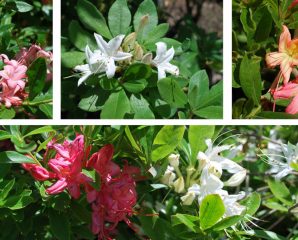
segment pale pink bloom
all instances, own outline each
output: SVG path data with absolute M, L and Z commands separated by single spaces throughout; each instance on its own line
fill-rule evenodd
M 29 67 L 30 66 L 32 62 L 38 58 L 45 58 L 47 61 L 47 80 L 51 80 L 52 78 L 52 68 L 53 56 L 52 52 L 48 52 L 42 49 L 39 45 L 34 44 L 32 45 L 31 45 L 29 49 L 23 48 L 21 50 L 15 57 L 17 61 Z
M 267 54 L 266 56 L 266 60 L 268 67 L 273 68 L 279 65 L 282 73 L 283 79 L 284 84 L 288 83 L 292 71 L 294 67 L 298 65 L 298 39 L 291 39 L 291 35 L 288 29 L 284 24 L 283 26 L 283 30 L 279 40 L 279 48 L 278 52 L 272 52 Z
M 273 98 L 276 99 L 288 99 L 293 98 L 291 102 L 286 109 L 286 112 L 290 114 L 297 114 L 298 112 L 298 84 L 293 82 L 291 82 L 284 85 L 277 89 L 273 92 Z
M 23 90 L 25 87 L 25 81 L 27 68 L 26 66 L 21 64 L 14 60 L 4 60 L 5 65 L 3 70 L 1 72 L 0 70 L 0 75 L 1 79 L 0 80 L 0 84 L 4 81 L 7 85 L 9 89 L 13 89 L 15 94 L 18 90 Z
M 51 178 L 55 178 L 56 177 L 54 173 L 48 171 L 48 170 L 41 166 L 37 164 L 25 163 L 24 164 L 23 162 L 22 167 L 30 173 L 34 179 L 39 181 L 43 181 L 47 180 Z
M 85 152 L 84 141 L 84 135 L 78 135 L 73 142 L 66 141 L 62 144 L 55 143 L 51 142 L 47 147 L 51 149 L 55 149 L 57 153 L 54 158 L 49 160 L 48 164 L 51 169 L 56 175 L 58 181 L 45 191 L 49 194 L 57 194 L 67 189 L 72 197 L 76 199 L 80 197 L 80 185 L 85 185 L 93 180 L 82 173 L 82 168 L 84 163 L 84 159 L 88 154 L 90 147 Z

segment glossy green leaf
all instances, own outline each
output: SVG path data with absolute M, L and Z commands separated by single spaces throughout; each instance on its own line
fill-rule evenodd
M 110 30 L 114 37 L 121 34 L 126 34 L 128 31 L 131 21 L 131 14 L 129 9 L 127 5 L 127 1 L 125 0 L 116 0 L 109 10 L 108 19 Z
M 208 106 L 210 107 L 205 107 L 194 111 L 194 114 L 200 117 L 208 119 L 222 119 L 223 117 L 223 107 L 221 106 Z
M 216 194 L 210 194 L 205 197 L 200 205 L 199 218 L 200 216 L 200 226 L 202 230 L 208 229 L 209 228 L 216 224 L 224 214 L 225 212 L 225 208 L 222 200 L 220 196 Z
M 173 78 L 163 78 L 165 79 L 160 79 L 157 83 L 158 89 L 161 96 L 169 105 L 173 107 L 182 108 L 186 105 L 187 101 L 187 97 L 186 95 L 178 84 L 177 81 Z
M 51 104 L 41 104 L 43 105 L 39 105 L 39 109 L 45 114 L 46 118 L 51 119 L 53 118 L 53 105 Z
M 293 205 L 293 201 L 291 199 L 291 194 L 289 190 L 285 184 L 284 182 L 278 181 L 273 179 L 269 179 L 268 181 L 268 185 L 271 191 L 277 199 L 278 199 L 282 202 L 290 206 Z
M 133 19 L 134 27 L 135 30 L 138 34 L 138 39 L 140 40 L 144 39 L 148 36 L 149 32 L 151 32 L 158 23 L 158 17 L 155 5 L 153 1 L 151 0 L 144 0 L 139 6 L 134 16 L 134 21 Z M 140 29 L 140 24 L 143 17 L 146 17 L 144 16 L 148 16 L 148 21 L 144 26 L 144 27 Z
M 7 151 L 5 152 L 1 152 L 0 155 L 0 164 L 13 163 L 35 163 L 35 161 L 33 159 L 26 156 L 22 154 L 12 151 Z
M 53 126 L 45 126 L 38 128 L 31 131 L 22 137 L 25 138 L 26 138 L 26 137 L 38 134 L 44 133 L 55 132 L 55 130 L 51 127 Z
M 176 214 L 171 217 L 172 222 L 172 226 L 176 226 L 177 225 L 182 224 L 188 227 L 192 232 L 197 232 L 196 227 L 198 227 L 198 223 L 195 223 L 199 221 L 199 217 L 185 214 Z
M 159 131 L 154 140 L 153 145 L 152 157 L 152 161 L 157 161 L 164 158 L 174 151 L 174 150 L 179 144 L 182 139 L 184 134 L 185 128 L 184 126 L 174 126 L 168 125 L 166 126 L 165 126 Z
M 32 191 L 30 190 L 23 190 L 23 192 L 19 195 L 15 195 L 7 197 L 6 199 L 0 202 L 0 207 L 8 208 L 12 210 L 16 210 L 24 208 L 33 202 L 35 200 L 31 197 Z
M 243 216 L 237 215 L 233 216 L 227 217 L 223 219 L 214 225 L 211 229 L 211 230 L 216 231 L 221 231 L 226 229 L 237 224 L 238 223 L 243 219 Z
M 257 58 L 250 58 L 250 60 L 246 54 L 243 58 L 241 63 L 239 77 L 241 86 L 247 98 L 252 99 L 254 103 L 256 106 L 260 104 L 262 87 L 262 82 L 260 70 L 260 63 L 261 59 Z
M 108 99 L 105 103 L 102 109 L 101 115 L 101 119 L 123 119 L 125 114 L 130 112 L 131 109 L 129 100 L 124 90 L 120 90 L 122 91 L 115 92 L 110 95 Z
M 104 17 L 96 7 L 90 2 L 86 0 L 79 0 L 77 6 L 77 13 L 81 22 L 83 23 L 86 28 L 96 32 L 97 33 L 111 40 L 112 36 L 108 27 L 106 23 L 106 21 Z
M 16 113 L 14 109 L 13 108 L 7 109 L 4 107 L 0 109 L 0 119 L 11 119 L 15 117 Z
M 255 192 L 252 192 L 248 197 L 241 201 L 241 205 L 244 205 L 246 208 L 246 213 L 252 216 L 256 213 L 259 208 L 261 204 L 261 197 L 259 193 Z
M 24 1 L 15 1 L 15 2 L 18 12 L 21 12 L 22 13 L 31 11 L 33 8 L 33 6 L 29 4 Z
M 154 119 L 155 117 L 151 109 L 150 108 L 149 104 L 145 98 L 141 95 L 136 95 L 132 94 L 130 98 L 130 102 L 132 111 L 134 112 L 134 119 Z
M 67 214 L 60 212 L 52 210 L 49 213 L 49 215 L 50 229 L 55 237 L 59 240 L 70 240 L 70 223 Z
M 42 92 L 43 88 L 44 88 L 47 75 L 47 67 L 45 58 L 38 58 L 31 64 L 26 73 L 28 77 L 29 91 L 29 99 L 32 100 L 41 92 Z
M 84 61 L 86 58 L 85 53 L 76 51 L 72 51 L 74 52 L 70 52 L 62 53 L 61 59 L 61 63 L 63 67 L 68 68 L 73 68 L 77 66 L 78 65 L 82 65 Z

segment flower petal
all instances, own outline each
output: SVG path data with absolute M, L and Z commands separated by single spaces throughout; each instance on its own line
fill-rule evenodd
M 120 47 L 121 44 L 125 36 L 126 35 L 119 35 L 109 41 L 108 46 L 107 54 L 110 56 L 114 56 L 117 52 Z
M 286 112 L 290 114 L 298 114 L 298 95 L 296 95 L 293 99 L 291 103 L 290 103 L 286 109 Z
M 288 58 L 288 55 L 286 53 L 272 52 L 271 53 L 267 53 L 266 56 L 266 62 L 268 66 L 268 67 L 273 68 L 276 66 L 281 64 L 283 60 L 283 59 Z
M 94 33 L 94 36 L 95 38 L 100 51 L 105 54 L 107 54 L 108 47 L 109 47 L 107 42 L 103 39 L 101 35 Z
M 113 57 L 114 60 L 116 61 L 120 61 L 131 58 L 132 56 L 132 54 L 118 51 Z
M 106 74 L 108 78 L 110 78 L 114 77 L 116 71 L 116 67 L 115 62 L 113 58 L 109 58 L 109 59 L 106 66 Z
M 279 52 L 286 52 L 288 47 L 288 45 L 291 41 L 291 35 L 287 27 L 288 26 L 283 25 L 283 30 L 281 36 L 280 34 L 279 45 Z

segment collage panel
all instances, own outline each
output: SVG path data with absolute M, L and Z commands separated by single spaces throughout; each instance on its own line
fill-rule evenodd
M 52 95 L 52 63 L 53 59 L 52 48 L 52 1 L 46 0 L 24 0 L 20 1 L 8 0 L 1 0 L 0 3 L 0 119 L 52 119 L 53 112 Z
M 112 0 L 108 1 L 92 0 L 66 0 L 61 2 L 62 16 L 62 35 L 61 62 L 62 66 L 61 89 L 62 119 L 223 119 L 223 99 L 222 64 L 223 44 L 222 36 L 223 30 L 223 2 L 204 0 L 200 1 L 192 0 L 171 1 L 143 0 Z
M 233 45 L 233 51 L 232 55 L 233 61 L 232 70 L 233 68 L 233 119 L 298 119 L 298 72 L 297 68 L 298 64 L 298 2 L 295 0 L 249 1 L 233 0 L 233 33 L 232 37 Z
M 150 239 L 154 240 L 165 239 L 283 239 L 295 240 L 298 236 L 297 221 L 297 183 L 298 167 L 297 156 L 298 148 L 297 141 L 298 135 L 297 126 L 163 126 L 54 126 L 2 126 L 0 146 L 0 239 L 37 239 Z

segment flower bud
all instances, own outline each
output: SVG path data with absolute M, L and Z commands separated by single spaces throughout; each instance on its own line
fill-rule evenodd
M 151 166 L 148 171 L 153 177 L 156 177 L 157 173 L 156 169 L 152 166 Z
M 246 176 L 246 172 L 247 173 L 245 169 L 242 169 L 244 170 L 236 173 L 229 179 L 225 182 L 225 186 L 235 187 L 240 185 L 244 180 Z
M 139 44 L 136 43 L 134 47 L 134 56 L 135 60 L 141 60 L 143 57 L 144 52 L 142 48 Z
M 179 177 L 173 184 L 174 187 L 174 191 L 178 193 L 182 193 L 184 190 L 185 185 L 184 183 L 184 179 L 183 177 Z
M 165 173 L 161 179 L 161 182 L 166 185 L 171 186 L 172 186 L 175 178 L 176 178 L 176 174 L 173 172 L 174 170 L 172 167 L 168 166 L 167 171 L 166 169 Z
M 152 61 L 152 59 L 153 57 L 151 52 L 150 52 L 146 54 L 145 54 L 142 59 L 142 61 L 145 65 L 146 64 L 150 65 Z
M 168 158 L 170 165 L 174 167 L 175 168 L 179 166 L 179 161 L 180 155 L 178 154 L 171 154 Z
M 130 33 L 124 40 L 122 46 L 125 51 L 130 51 L 133 47 L 135 43 L 136 39 L 136 33 L 134 32 Z
M 149 20 L 149 15 L 145 15 L 141 18 L 140 22 L 137 32 L 139 33 L 143 32 L 144 27 L 148 24 Z
M 181 197 L 182 204 L 185 205 L 190 205 L 192 204 L 194 200 L 196 195 L 195 194 L 194 192 L 187 192 L 187 194 Z

